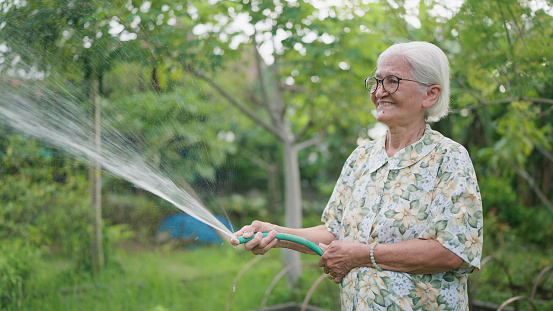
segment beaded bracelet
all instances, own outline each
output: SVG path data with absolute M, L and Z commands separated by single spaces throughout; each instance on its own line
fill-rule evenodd
M 377 244 L 376 242 L 372 244 L 370 250 L 370 257 L 373 267 L 380 271 L 382 271 L 382 270 L 376 263 L 376 262 L 374 258 L 374 250 Z

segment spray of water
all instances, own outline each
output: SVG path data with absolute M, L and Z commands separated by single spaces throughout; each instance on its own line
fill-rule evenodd
M 102 145 L 100 154 L 97 153 L 92 137 L 94 130 L 93 122 L 90 112 L 82 108 L 87 106 L 69 94 L 72 92 L 55 92 L 42 88 L 32 88 L 30 83 L 23 83 L 18 86 L 17 90 L 8 84 L 0 81 L 0 122 L 8 125 L 26 134 L 47 142 L 69 153 L 73 156 L 87 162 L 98 162 L 106 172 L 130 182 L 136 186 L 152 193 L 169 202 L 184 212 L 209 225 L 230 238 L 234 235 L 205 207 L 192 196 L 173 182 L 166 173 L 143 158 L 132 146 L 128 137 L 122 135 L 108 122 L 103 122 L 101 127 L 102 133 Z

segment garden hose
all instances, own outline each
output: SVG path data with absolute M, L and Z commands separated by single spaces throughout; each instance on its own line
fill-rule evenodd
M 294 235 L 282 233 L 277 233 L 276 238 L 280 240 L 283 240 L 293 242 L 304 246 L 307 247 L 312 250 L 320 256 L 322 256 L 323 252 L 321 248 L 315 244 L 308 240 Z M 240 243 L 241 244 L 245 243 L 253 239 L 255 235 L 249 238 L 245 238 L 242 236 L 238 237 L 238 239 Z M 268 232 L 262 232 L 263 237 L 266 237 L 268 234 Z

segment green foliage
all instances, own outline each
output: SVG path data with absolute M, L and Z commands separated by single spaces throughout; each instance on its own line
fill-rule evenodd
M 34 266 L 37 261 L 40 254 L 38 249 L 25 245 L 21 239 L 13 239 L 8 241 L 0 241 L 0 308 L 10 305 L 20 305 L 21 301 L 24 297 L 24 293 L 27 289 L 29 279 L 34 270 Z
M 40 255 L 40 251 L 46 246 L 55 246 L 70 257 L 88 253 L 89 245 L 82 245 L 81 228 L 86 226 L 82 220 L 86 215 L 84 211 L 86 195 L 86 184 L 82 166 L 77 161 L 67 161 L 57 152 L 32 140 L 27 140 L 15 135 L 9 135 L 0 141 L 0 171 L 3 177 L 0 181 L 0 227 L 4 228 L 0 232 L 0 280 L 0 299 L 13 302 L 20 300 L 33 268 Z
M 26 243 L 37 245 L 57 243 L 64 245 L 63 250 L 70 250 L 65 234 L 76 228 L 73 218 L 81 219 L 85 216 L 87 190 L 86 176 L 84 167 L 76 161 L 70 160 L 66 161 L 63 155 L 47 147 L 40 145 L 35 141 L 23 139 L 19 136 L 10 135 L 4 142 L 0 169 L 4 176 L 0 181 L 0 196 L 3 207 L 1 211 L 3 227 L 8 229 L 2 232 L 0 238 L 8 238 L 15 235 L 24 239 Z M 51 228 L 52 222 L 58 226 Z
M 232 194 L 228 196 L 219 196 L 210 200 L 210 206 L 213 206 L 212 210 L 219 209 L 225 211 L 225 212 L 237 226 L 236 230 L 245 224 L 250 223 L 256 219 L 270 219 L 275 222 L 280 221 L 276 215 L 271 215 L 267 207 L 267 199 L 258 192 L 251 195 Z
M 321 143 L 299 152 L 307 225 L 318 225 L 321 210 L 331 191 L 345 159 L 372 126 L 372 106 L 361 81 L 374 70 L 377 55 L 391 43 L 404 39 L 433 41 L 447 53 L 452 65 L 452 107 L 454 114 L 434 127 L 466 146 L 473 158 L 484 202 L 486 251 L 506 259 L 520 277 L 517 282 L 528 288 L 536 271 L 515 270 L 530 257 L 532 267 L 551 265 L 549 253 L 533 253 L 530 244 L 549 249 L 553 240 L 552 215 L 533 193 L 539 188 L 551 202 L 553 168 L 550 157 L 553 140 L 553 73 L 551 66 L 552 15 L 521 0 L 495 1 L 466 0 L 450 19 L 432 13 L 442 4 L 420 0 L 418 14 L 420 29 L 407 22 L 408 8 L 403 1 L 364 4 L 360 0 L 319 10 L 313 3 L 286 1 L 150 1 L 150 9 L 140 8 L 142 1 L 9 1 L 1 2 L 0 35 L 8 50 L 1 48 L 0 70 L 9 78 L 9 68 L 20 55 L 25 63 L 48 69 L 48 80 L 62 81 L 59 92 L 92 77 L 93 68 L 103 73 L 104 117 L 128 138 L 129 147 L 135 147 L 150 162 L 170 173 L 181 186 L 191 182 L 210 206 L 226 210 L 243 224 L 254 218 L 280 217 L 282 213 L 266 206 L 280 206 L 282 182 L 282 147 L 278 138 L 225 103 L 217 90 L 185 73 L 191 64 L 202 70 L 264 120 L 272 120 L 264 104 L 283 101 L 280 127 L 289 126 L 297 142 L 318 137 Z M 0 245 L 11 253 L 0 265 L 0 276 L 11 275 L 2 286 L 4 302 L 12 304 L 23 298 L 33 261 L 44 246 L 76 260 L 64 277 L 42 283 L 39 289 L 88 282 L 90 235 L 86 166 L 49 147 L 8 134 L 0 139 Z M 116 305 L 129 309 L 162 310 L 180 307 L 220 309 L 224 289 L 218 284 L 219 278 L 207 278 L 196 288 L 169 277 L 154 279 L 158 266 L 170 266 L 177 270 L 192 263 L 181 257 L 164 262 L 166 253 L 148 255 L 152 264 L 135 269 L 149 276 L 149 282 L 134 274 L 132 282 L 144 282 L 136 292 L 126 284 L 111 285 L 110 291 L 92 285 L 93 294 L 84 298 L 87 307 L 106 297 L 107 309 Z M 111 225 L 103 227 L 109 263 L 122 255 L 113 248 L 118 242 L 132 236 L 144 243 L 150 242 L 159 221 L 174 208 L 124 182 L 107 176 L 104 180 L 104 215 Z M 208 273 L 224 272 L 218 268 L 231 264 L 232 273 L 249 257 L 231 258 L 226 262 L 210 261 L 200 258 Z M 137 36 L 135 40 L 122 41 L 120 36 L 110 34 L 110 22 L 115 20 Z M 479 289 L 479 297 L 510 298 L 504 292 L 504 278 L 499 285 Z M 263 286 L 257 286 L 256 297 L 233 297 L 236 305 L 257 308 Z M 230 22 L 246 14 L 253 28 L 233 29 Z M 62 294 L 53 294 L 52 310 L 68 304 Z M 260 272 L 251 279 L 270 279 L 279 265 L 274 261 L 275 268 Z M 268 194 L 253 199 L 240 193 L 254 188 Z M 275 289 L 275 300 L 287 300 L 293 295 L 283 289 Z M 263 50 L 267 61 L 257 68 L 255 51 Z M 106 284 L 121 277 L 120 271 L 105 274 Z M 196 301 L 187 298 L 215 292 L 218 296 Z M 502 273 L 490 269 L 482 277 L 490 281 Z M 519 172 L 523 171 L 537 182 L 533 189 Z M 276 38 L 284 38 L 271 53 L 266 52 Z M 41 308 L 41 303 L 27 297 L 30 308 Z M 81 297 L 76 294 L 67 299 L 75 306 Z M 90 98 L 83 85 L 79 100 Z M 161 90 L 152 86 L 155 71 Z
M 145 244 L 151 244 L 154 240 L 159 225 L 165 216 L 176 211 L 174 206 L 165 206 L 161 204 L 155 204 L 160 200 L 153 195 L 134 188 L 120 180 L 110 180 L 105 183 L 103 201 L 103 219 L 109 223 L 108 234 L 117 228 L 123 230 L 109 240 L 113 240 L 112 245 L 116 246 L 120 243 L 130 239 Z
M 553 217 L 552 213 L 542 208 L 542 209 L 523 206 L 516 206 L 514 218 L 517 221 L 511 225 L 515 228 L 516 235 L 525 243 L 541 246 L 547 248 L 551 248 L 553 245 Z
M 484 212 L 487 213 L 492 210 L 501 215 L 509 212 L 505 211 L 511 206 L 515 205 L 517 200 L 517 195 L 511 185 L 512 179 L 508 177 L 498 178 L 495 176 L 480 175 L 479 178 L 479 186 L 483 203 Z
M 535 284 L 538 280 L 538 275 L 545 269 L 553 265 L 550 241 L 551 236 L 546 244 L 542 241 L 537 243 L 544 246 L 536 246 L 531 244 L 531 235 L 522 235 L 519 228 L 512 229 L 508 223 L 499 221 L 495 212 L 490 212 L 484 220 L 484 258 L 491 256 L 483 267 L 477 281 L 476 290 L 471 293 L 476 300 L 499 305 L 508 299 L 517 296 L 530 297 Z M 553 275 L 549 272 L 544 274 L 537 288 L 535 304 L 539 310 L 547 310 L 553 307 L 552 284 Z M 523 227 L 540 226 L 541 221 L 537 217 L 544 217 L 551 233 L 551 218 L 543 212 L 530 219 L 523 219 L 528 223 Z M 532 234 L 543 234 L 543 228 L 536 228 Z M 476 280 L 476 275 L 471 275 L 471 283 Z M 527 212 L 533 213 L 532 209 L 526 208 Z M 527 308 L 526 303 L 523 302 L 523 308 Z
M 233 142 L 226 139 L 220 134 L 227 129 L 232 128 L 232 120 L 226 118 L 221 114 L 214 113 L 219 109 L 217 104 L 209 104 L 200 92 L 194 89 L 159 95 L 155 93 L 146 93 L 120 99 L 111 103 L 105 112 L 113 126 L 133 144 L 129 147 L 138 151 L 146 161 L 178 178 L 182 178 L 187 182 L 193 182 L 200 179 L 215 180 L 217 168 L 223 164 L 227 155 L 236 152 L 236 147 Z
M 153 91 L 149 83 L 149 74 L 148 69 L 135 63 L 123 63 L 116 65 L 113 69 L 105 73 L 103 80 L 103 95 L 113 100 L 116 100 L 121 98 L 130 97 L 140 92 Z
M 98 73 L 109 69 L 117 59 L 123 59 L 131 52 L 133 45 L 132 41 L 125 44 L 118 37 L 110 34 L 111 26 L 109 22 L 119 20 L 119 16 L 128 12 L 127 7 L 127 1 L 112 1 L 108 2 L 83 0 L 71 1 L 61 1 L 39 0 L 30 2 L 5 1 L 1 4 L 5 13 L 0 18 L 0 22 L 5 25 L 1 31 L 2 39 L 10 50 L 6 57 L 10 59 L 21 57 L 24 62 L 41 70 L 60 73 L 74 81 L 80 81 L 84 78 L 89 78 L 92 69 Z M 122 53 L 121 49 L 124 45 L 128 53 Z
M 74 270 L 87 273 L 91 272 L 90 249 L 92 234 L 88 196 L 87 168 L 81 163 L 46 145 L 42 145 L 31 139 L 24 139 L 18 135 L 7 135 L 0 143 L 1 164 L 0 169 L 3 177 L 0 181 L 0 225 L 3 229 L 0 233 L 0 242 L 15 240 L 34 251 L 49 246 L 74 260 Z M 106 246 L 106 262 L 116 262 L 110 252 L 113 246 L 108 239 L 122 235 L 110 229 L 103 228 L 107 231 L 104 235 Z M 17 251 L 16 243 L 13 251 Z M 111 230 L 113 234 L 108 234 Z
M 467 117 L 471 125 L 465 124 L 468 129 L 454 125 L 466 135 L 470 144 L 479 149 L 478 154 L 485 156 L 482 163 L 476 162 L 477 171 L 494 171 L 496 178 L 502 178 L 515 172 L 525 171 L 539 179 L 542 174 L 547 175 L 552 173 L 548 170 L 541 170 L 541 152 L 551 149 L 551 115 L 542 103 L 550 103 L 551 93 L 546 91 L 552 78 L 550 70 L 545 70 L 550 59 L 548 38 L 551 34 L 550 24 L 553 19 L 541 9 L 536 10 L 526 1 L 511 0 L 499 2 L 466 1 L 452 20 L 447 25 L 443 46 L 447 48 L 451 61 L 454 86 L 452 95 L 454 108 L 458 108 L 463 116 Z M 519 196 L 528 197 L 534 194 L 519 191 Z

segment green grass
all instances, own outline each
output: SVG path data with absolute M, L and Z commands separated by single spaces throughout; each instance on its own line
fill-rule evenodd
M 88 275 L 73 275 L 68 259 L 54 257 L 45 258 L 36 268 L 36 272 L 27 286 L 25 298 L 10 310 L 138 310 L 152 311 L 173 310 L 225 310 L 226 303 L 230 303 L 230 310 L 250 310 L 259 308 L 267 289 L 275 277 L 282 268 L 279 251 L 271 252 L 253 265 L 236 284 L 236 291 L 232 292 L 234 279 L 242 268 L 256 256 L 226 245 L 219 247 L 203 247 L 192 250 L 158 250 L 120 251 L 118 267 L 110 267 L 95 278 Z M 273 305 L 291 301 L 301 302 L 310 286 L 322 272 L 322 268 L 316 267 L 318 260 L 316 256 L 305 255 L 302 259 L 310 263 L 304 266 L 305 273 L 302 277 L 301 290 L 297 293 L 288 289 L 284 279 L 279 281 L 269 297 L 267 305 Z M 338 287 L 329 280 L 325 280 L 319 287 L 312 301 L 325 307 L 336 308 L 338 296 Z
M 259 309 L 267 288 L 282 269 L 280 251 L 274 250 L 261 257 L 257 257 L 242 250 L 224 246 L 200 247 L 190 250 L 181 248 L 177 249 L 154 248 L 137 250 L 117 250 L 117 264 L 111 264 L 97 278 L 86 274 L 75 274 L 69 259 L 54 255 L 46 256 L 38 263 L 29 283 L 24 285 L 24 298 L 6 310 L 132 310 L 156 311 L 173 310 L 224 310 L 228 302 L 231 310 L 252 310 Z M 516 295 L 529 297 L 539 272 L 544 268 L 553 265 L 553 250 L 533 248 L 516 245 L 486 252 L 500 260 L 488 262 L 482 270 L 474 295 L 476 300 L 499 305 L 506 300 Z M 310 287 L 323 271 L 317 266 L 318 256 L 302 255 L 302 260 L 306 262 L 298 290 L 289 290 L 284 279 L 278 282 L 268 299 L 267 306 L 275 305 L 291 301 L 301 303 Z M 316 290 L 309 304 L 331 310 L 339 310 L 338 286 L 326 278 Z M 550 271 L 541 282 L 542 300 L 537 303 L 538 310 L 553 310 L 553 271 Z M 244 266 L 252 263 L 253 258 L 260 258 L 245 272 L 233 291 L 233 281 Z M 508 275 L 515 285 L 514 294 L 508 286 Z M 528 309 L 526 303 L 520 302 L 519 308 Z M 474 273 L 470 278 L 470 284 L 474 279 Z

